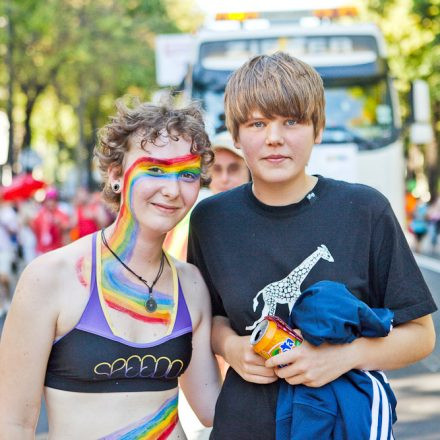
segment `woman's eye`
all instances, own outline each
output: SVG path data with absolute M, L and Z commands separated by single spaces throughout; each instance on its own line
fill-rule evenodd
M 293 119 L 290 119 L 286 120 L 286 125 L 291 126 L 293 126 L 297 124 L 297 121 Z
M 164 172 L 161 168 L 157 167 L 151 167 L 149 168 L 148 169 L 148 173 L 154 175 L 160 175 L 164 174 Z
M 198 174 L 192 172 L 186 171 L 179 174 L 179 178 L 187 182 L 192 182 L 198 180 L 199 176 Z

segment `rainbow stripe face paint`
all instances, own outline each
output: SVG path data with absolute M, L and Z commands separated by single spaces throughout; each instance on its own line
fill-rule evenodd
M 200 168 L 201 158 L 197 155 L 190 154 L 190 155 L 183 156 L 171 159 L 161 159 L 146 157 L 138 159 L 127 171 L 126 176 L 133 173 L 131 172 L 136 168 L 136 176 L 144 174 L 151 177 L 168 178 L 176 178 L 183 181 L 190 182 L 198 180 L 200 176 Z
M 147 416 L 141 420 L 134 423 L 120 430 L 102 438 L 99 440 L 164 440 L 169 437 L 177 424 L 178 420 L 178 414 L 177 410 L 178 406 L 178 397 L 176 395 L 165 402 L 155 414 Z
M 110 248 L 128 265 L 137 241 L 139 232 L 139 223 L 133 211 L 133 200 L 136 187 L 141 183 L 147 183 L 150 179 L 152 184 L 159 179 L 174 179 L 181 182 L 192 183 L 198 182 L 200 178 L 200 156 L 191 154 L 170 159 L 160 159 L 148 157 L 143 157 L 135 161 L 126 171 L 124 177 L 124 185 L 120 210 L 112 236 L 108 240 Z M 108 307 L 128 315 L 137 320 L 148 323 L 156 323 L 168 325 L 173 318 L 174 302 L 173 297 L 154 290 L 153 295 L 158 308 L 153 312 L 146 311 L 145 302 L 148 295 L 147 287 L 134 282 L 127 272 L 114 257 L 108 249 L 103 248 L 101 255 L 102 268 L 101 281 L 101 288 L 104 299 Z

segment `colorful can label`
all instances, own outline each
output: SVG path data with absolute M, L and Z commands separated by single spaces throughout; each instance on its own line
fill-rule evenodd
M 280 318 L 272 316 L 267 316 L 253 331 L 250 341 L 255 352 L 266 359 L 291 349 L 301 344 L 303 340 L 300 336 L 283 321 Z

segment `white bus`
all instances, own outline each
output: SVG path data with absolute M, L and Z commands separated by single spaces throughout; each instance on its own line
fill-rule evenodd
M 329 24 L 315 27 L 279 26 L 259 30 L 213 31 L 202 31 L 197 35 L 191 75 L 187 76 L 185 87 L 192 98 L 201 100 L 206 110 L 208 126 L 213 131 L 218 132 L 225 129 L 224 123 L 223 97 L 225 85 L 230 74 L 252 56 L 283 50 L 314 66 L 323 78 L 326 98 L 326 126 L 322 144 L 315 147 L 308 168 L 309 172 L 348 181 L 364 183 L 378 189 L 389 199 L 399 219 L 404 219 L 404 159 L 397 99 L 388 70 L 384 40 L 378 28 L 373 25 L 341 25 Z

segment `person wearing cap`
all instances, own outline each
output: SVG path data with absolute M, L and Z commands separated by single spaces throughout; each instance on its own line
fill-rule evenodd
M 241 151 L 235 147 L 231 135 L 226 131 L 220 133 L 214 138 L 212 147 L 215 153 L 215 160 L 211 172 L 211 182 L 209 187 L 213 194 L 215 194 L 229 190 L 246 183 L 250 180 L 249 172 Z
M 235 147 L 231 136 L 229 132 L 225 131 L 218 134 L 213 140 L 211 147 L 215 154 L 214 163 L 211 169 L 209 188 L 202 188 L 196 203 L 211 195 L 220 193 L 235 188 L 250 181 L 250 175 L 242 154 L 240 150 Z M 186 261 L 190 212 L 172 231 L 168 233 L 164 243 L 164 248 L 170 254 L 179 260 Z

